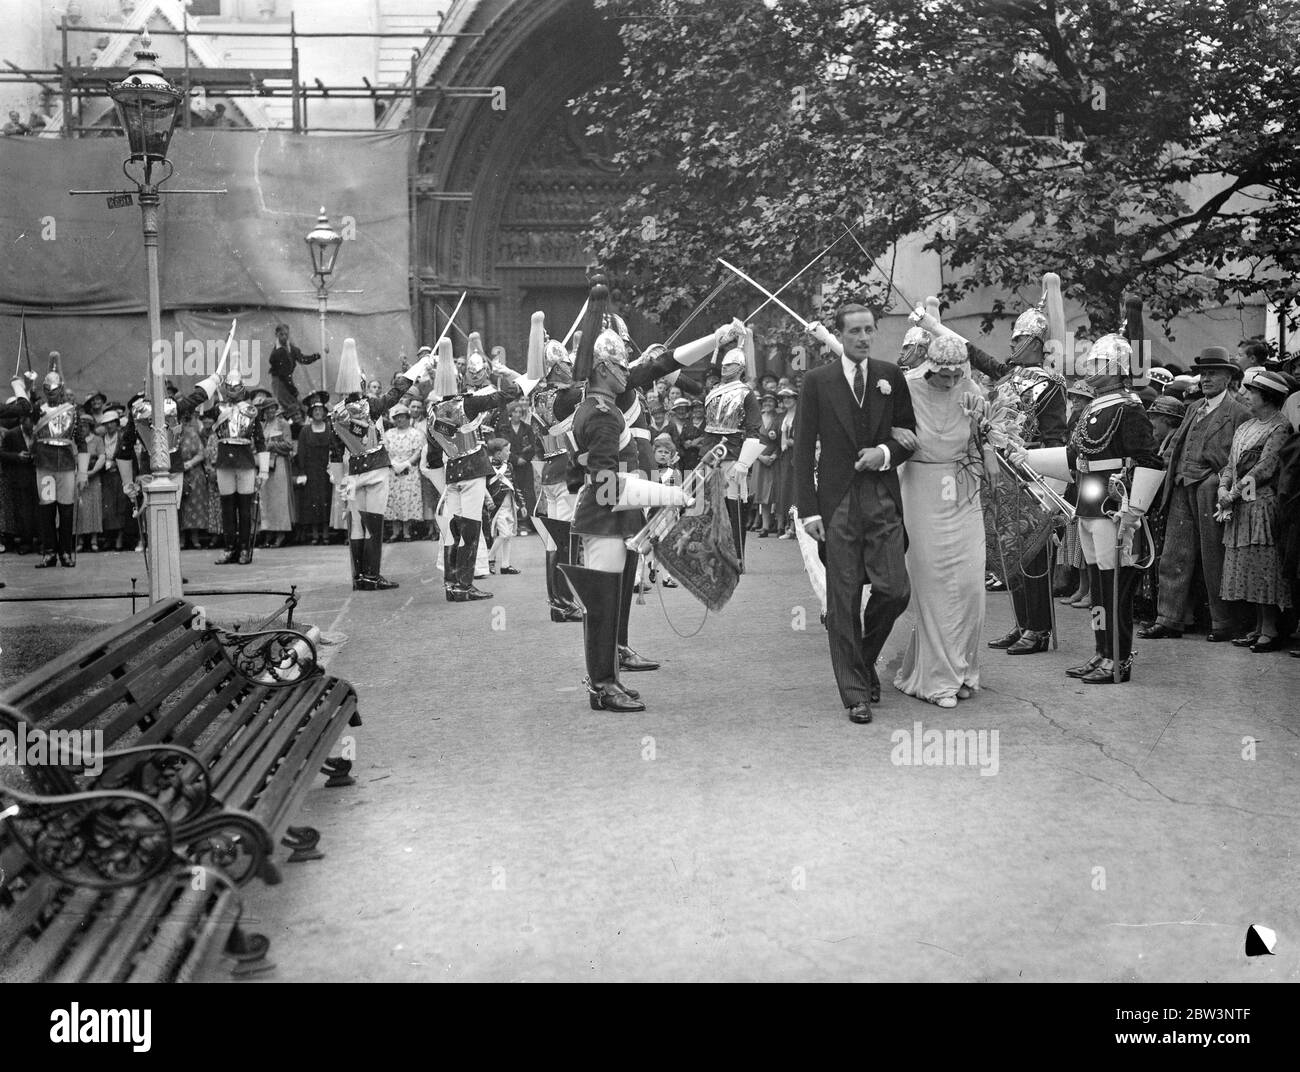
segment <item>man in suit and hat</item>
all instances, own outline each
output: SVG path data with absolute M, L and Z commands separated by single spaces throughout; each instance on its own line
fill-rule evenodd
M 290 329 L 286 323 L 278 323 L 275 328 L 276 344 L 269 355 L 268 364 L 274 393 L 287 419 L 297 420 L 301 412 L 298 389 L 294 380 L 294 373 L 297 366 L 310 364 L 320 360 L 320 353 L 304 354 L 290 339 Z
M 1206 638 L 1213 643 L 1232 639 L 1236 616 L 1232 606 L 1219 598 L 1223 559 L 1223 525 L 1214 519 L 1219 472 L 1227 462 L 1234 431 L 1251 414 L 1230 387 L 1240 372 L 1224 347 L 1205 347 L 1196 360 L 1193 370 L 1199 374 L 1202 397 L 1189 406 L 1167 452 L 1168 478 L 1163 485 L 1162 506 L 1166 514 L 1164 550 L 1159 564 L 1159 600 L 1157 622 L 1137 634 L 1144 639 L 1177 638 L 1192 622 L 1201 596 L 1208 597 L 1212 627 Z

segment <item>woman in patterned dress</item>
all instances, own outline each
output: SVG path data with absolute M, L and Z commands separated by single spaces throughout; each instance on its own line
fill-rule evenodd
M 180 511 L 180 526 L 183 537 L 182 549 L 195 549 L 198 542 L 207 531 L 209 520 L 209 493 L 207 476 L 204 467 L 204 444 L 199 431 L 199 418 L 192 413 L 182 424 L 180 435 L 180 448 L 183 467 L 183 487 Z
M 757 465 L 753 472 L 754 501 L 758 508 L 760 523 L 758 530 L 759 539 L 780 531 L 777 519 L 773 517 L 776 494 L 776 465 L 780 448 L 780 428 L 781 418 L 777 411 L 777 399 L 774 393 L 765 393 L 760 397 L 761 417 L 759 436 L 762 446 L 762 452 L 757 459 Z
M 393 525 L 393 539 L 406 540 L 414 538 L 413 525 L 422 520 L 424 507 L 418 463 L 425 444 L 425 433 L 411 425 L 409 409 L 403 404 L 398 404 L 388 412 L 393 425 L 384 431 L 384 441 L 392 465 L 385 519 Z
M 1225 600 L 1238 600 L 1255 604 L 1257 622 L 1253 631 L 1231 641 L 1256 653 L 1280 650 L 1285 644 L 1278 627 L 1278 612 L 1291 606 L 1292 594 L 1284 574 L 1278 546 L 1279 524 L 1276 487 L 1281 450 L 1292 430 L 1281 410 L 1290 388 L 1280 374 L 1266 370 L 1255 377 L 1248 389 L 1252 418 L 1242 423 L 1234 434 L 1229 459 L 1219 476 L 1218 506 L 1221 514 L 1228 514 L 1223 535 L 1225 550 L 1220 596 Z
M 103 504 L 102 487 L 102 476 L 108 460 L 105 455 L 104 441 L 100 432 L 102 425 L 95 424 L 86 437 L 89 460 L 87 484 L 78 492 L 75 535 L 82 543 L 81 549 L 86 552 L 97 552 L 99 548 L 99 537 L 103 530 L 102 523 Z M 88 415 L 83 420 L 94 421 L 93 415 Z

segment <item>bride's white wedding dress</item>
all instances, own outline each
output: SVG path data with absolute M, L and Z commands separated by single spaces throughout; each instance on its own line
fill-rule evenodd
M 909 695 L 950 706 L 962 688 L 979 688 L 979 656 L 985 608 L 985 537 L 979 485 L 984 460 L 973 440 L 971 421 L 960 404 L 963 395 L 980 391 L 968 376 L 946 390 L 925 379 L 923 367 L 907 372 L 917 424 L 918 449 L 900 468 L 904 518 L 909 540 L 906 560 L 916 620 L 894 687 Z

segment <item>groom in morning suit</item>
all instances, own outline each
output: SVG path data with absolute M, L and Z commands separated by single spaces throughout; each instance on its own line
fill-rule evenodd
M 903 372 L 894 364 L 869 358 L 875 327 L 873 314 L 864 306 L 851 304 L 841 307 L 835 315 L 835 335 L 842 357 L 805 374 L 795 422 L 795 478 L 798 510 L 808 533 L 825 544 L 828 631 L 833 670 L 842 701 L 854 723 L 871 722 L 871 702 L 879 699 L 879 681 L 874 665 L 895 621 L 909 603 L 910 589 L 905 562 L 906 539 L 897 467 L 911 455 L 892 436 L 893 427 L 915 432 L 916 426 L 910 394 Z M 863 585 L 869 581 L 872 591 L 867 607 L 860 612 Z M 814 452 L 820 439 L 820 456 Z

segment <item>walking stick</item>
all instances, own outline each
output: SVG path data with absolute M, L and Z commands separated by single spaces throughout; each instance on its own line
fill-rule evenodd
M 1123 553 L 1123 536 L 1117 518 L 1116 549 L 1116 560 L 1112 581 L 1112 602 L 1110 627 L 1112 642 L 1113 681 L 1117 684 L 1121 683 L 1121 660 L 1118 655 L 1119 647 L 1119 610 L 1120 576 Z
M 252 524 L 250 528 L 250 540 L 248 549 L 250 565 L 253 557 L 260 526 L 261 500 L 261 488 L 255 488 Z
M 1049 599 L 1049 604 L 1051 616 L 1052 646 L 1053 651 L 1058 650 L 1058 639 L 1056 601 L 1054 597 Z M 1048 545 L 1049 549 L 1049 576 L 1051 568 L 1050 564 L 1054 563 L 1056 554 L 1061 542 L 1054 531 L 1049 538 Z
M 72 534 L 70 559 L 73 567 L 77 565 L 77 554 L 79 539 L 78 535 L 81 489 L 77 487 L 74 478 L 74 493 L 72 517 Z

